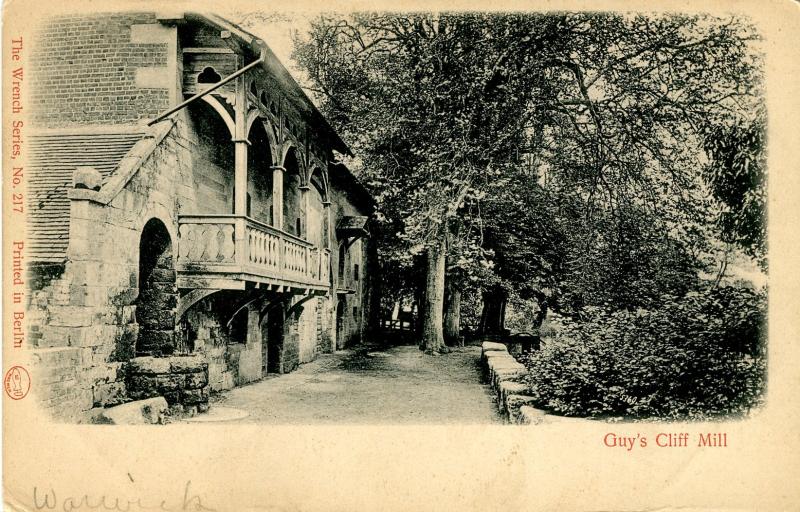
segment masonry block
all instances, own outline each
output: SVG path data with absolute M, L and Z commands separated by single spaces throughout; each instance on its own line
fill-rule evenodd
M 524 405 L 532 406 L 535 400 L 533 397 L 522 395 L 511 394 L 506 397 L 503 408 L 506 415 L 510 422 L 515 423 L 519 423 L 519 408 Z
M 101 414 L 102 418 L 113 424 L 120 425 L 128 425 L 157 424 L 164 423 L 168 407 L 167 401 L 162 397 L 149 398 L 105 409 Z
M 209 383 L 208 374 L 207 372 L 197 372 L 193 373 L 189 373 L 185 375 L 185 389 L 198 389 L 206 387 Z
M 538 425 L 546 422 L 547 414 L 543 411 L 528 405 L 521 405 L 515 418 L 515 423 L 523 425 Z
M 110 382 L 108 383 L 98 384 L 93 387 L 93 407 L 105 407 L 117 405 L 128 401 L 127 394 L 127 390 L 124 382 Z
M 202 389 L 186 389 L 182 390 L 181 395 L 181 402 L 185 405 L 193 405 L 201 403 L 207 403 L 209 398 L 209 393 L 207 387 Z
M 201 372 L 206 373 L 209 366 L 202 357 L 194 355 L 196 356 L 176 356 L 170 359 L 170 372 L 175 373 L 190 373 Z
M 500 383 L 497 391 L 498 399 L 498 405 L 505 403 L 506 397 L 513 394 L 520 395 L 526 395 L 528 390 L 527 384 L 511 381 L 504 381 Z
M 129 365 L 129 371 L 133 374 L 139 373 L 152 375 L 169 373 L 171 363 L 170 358 L 159 358 L 146 356 L 148 357 L 138 357 L 130 360 Z
M 73 327 L 82 327 L 92 325 L 92 320 L 94 313 L 93 308 L 78 306 L 64 306 L 50 309 L 50 324 L 54 326 Z

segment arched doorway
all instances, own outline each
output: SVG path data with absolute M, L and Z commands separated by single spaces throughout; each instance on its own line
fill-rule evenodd
M 139 292 L 136 302 L 135 315 L 139 328 L 135 349 L 136 355 L 171 355 L 175 349 L 175 312 L 178 296 L 176 285 L 176 277 L 170 236 L 164 224 L 159 219 L 151 219 L 144 225 L 139 246 Z

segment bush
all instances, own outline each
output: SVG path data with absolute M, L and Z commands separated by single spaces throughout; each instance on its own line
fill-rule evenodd
M 613 311 L 602 308 L 583 308 L 580 320 L 562 320 L 555 337 L 543 343 L 542 349 L 526 358 L 531 390 L 540 407 L 568 416 L 617 417 L 644 419 L 707 419 L 744 414 L 762 402 L 765 384 L 766 294 L 742 288 L 725 287 L 678 297 L 664 297 L 663 306 L 657 310 Z

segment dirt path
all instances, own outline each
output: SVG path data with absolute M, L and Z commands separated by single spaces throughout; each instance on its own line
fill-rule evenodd
M 479 383 L 479 347 L 460 348 L 449 354 L 440 356 L 425 355 L 415 346 L 401 346 L 379 351 L 360 349 L 323 356 L 290 374 L 274 377 L 226 392 L 214 399 L 208 420 L 213 419 L 215 409 L 249 413 L 247 417 L 234 421 L 271 424 L 445 424 L 451 423 L 484 424 L 501 422 L 488 387 Z

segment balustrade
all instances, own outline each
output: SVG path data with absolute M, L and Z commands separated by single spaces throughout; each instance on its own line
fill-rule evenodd
M 258 278 L 285 279 L 289 281 L 315 285 L 329 285 L 329 250 L 314 247 L 307 241 L 250 218 L 232 215 L 185 215 L 179 217 L 178 264 L 179 271 L 242 274 L 250 274 Z

